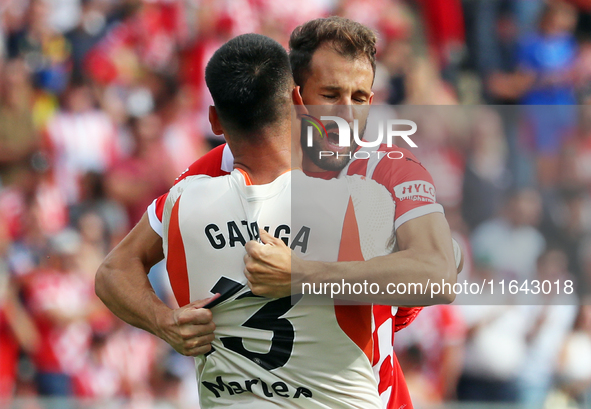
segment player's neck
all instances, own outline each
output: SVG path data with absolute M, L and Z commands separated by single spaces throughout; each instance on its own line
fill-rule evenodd
M 256 185 L 270 183 L 282 174 L 288 171 L 292 168 L 291 157 L 291 124 L 288 120 L 256 130 L 256 135 L 248 137 L 232 137 L 232 135 L 227 135 L 227 141 L 234 156 L 234 168 L 239 168 L 248 174 L 252 183 Z
M 270 183 L 282 174 L 291 169 L 291 152 L 288 146 L 276 147 L 267 145 L 264 147 L 259 146 L 255 147 L 248 147 L 241 149 L 234 157 L 234 168 L 238 168 L 246 172 L 249 176 L 253 184 L 257 185 Z

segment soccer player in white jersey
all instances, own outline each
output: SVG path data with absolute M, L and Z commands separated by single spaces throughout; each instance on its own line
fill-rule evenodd
M 273 299 L 255 296 L 245 284 L 243 258 L 246 241 L 259 238 L 259 229 L 292 231 L 287 244 L 302 258 L 336 262 L 345 251 L 348 257 L 357 249 L 360 258 L 390 254 L 394 206 L 386 189 L 375 182 L 355 176 L 327 181 L 306 176 L 300 169 L 291 170 L 294 161 L 301 157 L 301 148 L 296 137 L 290 153 L 291 132 L 290 127 L 291 93 L 294 87 L 287 54 L 281 45 L 263 35 L 247 34 L 232 39 L 216 51 L 206 67 L 206 82 L 216 106 L 209 108 L 213 132 L 223 133 L 235 156 L 234 170 L 230 175 L 213 178 L 204 175 L 187 177 L 171 189 L 164 206 L 163 225 L 163 246 L 176 297 L 181 305 L 219 293 L 220 297 L 209 304 L 216 327 L 211 354 L 196 357 L 200 401 L 201 407 L 266 408 L 284 407 L 377 409 L 382 407 L 370 356 L 364 350 L 371 335 L 371 305 L 347 306 L 301 302 L 301 296 Z M 292 184 L 306 193 L 292 197 Z M 371 230 L 353 227 L 370 225 L 378 227 Z

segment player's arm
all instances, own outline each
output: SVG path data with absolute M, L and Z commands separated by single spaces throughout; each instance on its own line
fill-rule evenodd
M 432 297 L 430 284 L 455 283 L 458 272 L 449 227 L 442 213 L 432 213 L 408 221 L 399 227 L 396 233 L 399 248 L 398 252 L 364 261 L 336 262 L 324 262 L 304 260 L 296 256 L 281 240 L 261 231 L 261 238 L 265 246 L 255 242 L 247 242 L 247 254 L 245 258 L 245 275 L 254 294 L 270 297 L 281 297 L 290 295 L 292 291 L 301 292 L 302 284 L 310 284 L 316 288 L 326 288 L 330 291 L 332 283 L 359 283 L 378 284 L 380 289 L 378 294 L 362 294 L 354 295 L 340 294 L 337 298 L 389 305 L 425 305 L 449 303 L 455 299 L 454 294 L 444 293 L 436 294 Z M 408 289 L 410 284 L 423 289 L 422 293 L 388 294 L 388 286 L 404 283 Z
M 362 262 L 331 263 L 315 272 L 307 272 L 303 279 L 314 282 L 338 282 L 338 276 L 347 277 L 347 282 L 361 282 L 365 280 L 379 284 L 381 290 L 386 288 L 391 284 L 405 283 L 409 289 L 412 283 L 417 288 L 423 288 L 422 294 L 387 294 L 389 293 L 364 296 L 361 300 L 390 305 L 426 305 L 452 302 L 455 297 L 453 292 L 441 293 L 432 297 L 430 283 L 454 285 L 457 279 L 457 272 L 450 230 L 447 221 L 442 213 L 431 213 L 405 222 L 397 229 L 396 234 L 399 251 L 391 254 L 375 258 Z
M 276 297 L 287 293 L 287 284 L 291 278 L 294 292 L 302 289 L 302 283 L 324 289 L 335 283 L 356 283 L 379 284 L 378 294 L 361 294 L 350 296 L 342 294 L 338 297 L 379 304 L 398 305 L 427 305 L 453 302 L 453 294 L 446 293 L 432 294 L 431 285 L 455 284 L 458 270 L 449 227 L 440 207 L 436 202 L 435 191 L 431 177 L 423 166 L 406 150 L 407 159 L 401 166 L 393 166 L 388 160 L 382 160 L 373 174 L 373 179 L 389 189 L 396 204 L 395 230 L 398 248 L 397 252 L 365 261 L 325 263 L 302 260 L 292 254 L 290 267 L 281 263 L 281 257 L 272 257 L 273 252 L 282 252 L 280 243 L 267 248 L 251 243 L 246 247 L 250 257 L 245 260 L 250 285 L 255 294 Z M 392 291 L 398 283 L 414 290 L 403 294 Z M 293 273 L 281 277 L 280 271 Z M 459 250 L 456 259 L 462 259 Z M 283 278 L 285 287 L 280 290 Z
M 163 195 L 154 201 L 137 225 L 107 257 L 97 272 L 95 283 L 96 293 L 113 313 L 128 323 L 152 333 L 162 338 L 182 354 L 194 356 L 209 352 L 214 328 L 210 311 L 201 307 L 211 300 L 198 301 L 174 310 L 165 305 L 156 295 L 148 279 L 147 274 L 152 266 L 163 259 L 162 221 L 164 205 L 168 195 Z M 199 159 L 180 175 L 175 182 L 177 184 L 189 176 L 200 174 L 216 176 L 228 173 L 223 167 L 229 167 L 233 160 L 230 152 L 225 145 L 221 145 Z
M 304 266 L 305 270 L 297 268 L 297 264 L 293 262 L 294 280 L 325 285 L 344 281 L 352 285 L 357 282 L 380 285 L 377 294 L 342 295 L 338 298 L 351 299 L 387 305 L 429 305 L 453 302 L 455 296 L 450 287 L 457 282 L 457 265 L 449 226 L 444 216 L 442 206 L 436 203 L 435 189 L 431 176 L 418 160 L 407 150 L 397 148 L 405 157 L 398 162 L 382 158 L 372 175 L 374 180 L 388 189 L 396 206 L 394 225 L 398 250 L 388 255 L 373 258 L 364 262 L 325 263 L 309 270 L 310 266 Z M 407 291 L 402 295 L 397 289 L 404 290 L 405 286 Z M 461 259 L 461 251 L 457 258 Z
M 146 213 L 134 228 L 108 255 L 97 271 L 95 282 L 95 290 L 97 295 L 114 314 L 129 324 L 145 330 L 163 339 L 179 352 L 185 355 L 196 356 L 210 351 L 215 327 L 210 310 L 201 308 L 210 300 L 197 301 L 181 308 L 172 309 L 165 305 L 156 295 L 148 279 L 148 272 L 153 265 L 163 259 L 162 239 L 151 227 Z

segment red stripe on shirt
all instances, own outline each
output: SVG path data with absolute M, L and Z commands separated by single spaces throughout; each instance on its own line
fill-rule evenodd
M 174 205 L 171 214 L 168 235 L 168 253 L 166 266 L 170 280 L 171 286 L 177 301 L 180 307 L 189 304 L 190 300 L 190 293 L 186 257 L 184 245 L 182 238 L 178 217 L 179 210 L 180 196 Z
M 335 314 L 340 327 L 349 337 L 365 354 L 371 363 L 373 346 L 371 321 L 372 317 L 372 309 L 371 305 L 335 305 Z M 364 260 L 360 244 L 359 232 L 354 210 L 353 202 L 350 198 L 345 217 L 341 237 L 341 241 L 339 250 L 338 261 L 360 261 Z

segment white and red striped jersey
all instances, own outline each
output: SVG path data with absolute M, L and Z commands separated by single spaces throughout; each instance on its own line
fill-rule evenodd
M 267 185 L 252 185 L 245 172 L 236 169 L 229 175 L 219 177 L 191 176 L 174 186 L 165 201 L 163 215 L 163 247 L 174 293 L 180 306 L 218 293 L 222 295 L 210 305 L 216 327 L 212 353 L 196 358 L 201 408 L 225 407 L 240 408 L 332 408 L 341 407 L 367 409 L 384 407 L 373 370 L 372 305 L 335 305 L 332 300 L 307 293 L 279 299 L 271 299 L 253 295 L 246 284 L 244 273 L 244 247 L 247 241 L 258 239 L 259 227 L 281 236 L 300 258 L 321 261 L 343 261 L 362 260 L 391 253 L 393 245 L 391 241 L 394 206 L 387 191 L 377 183 L 358 176 L 351 176 L 327 181 L 306 176 L 300 171 L 287 172 Z
M 103 173 L 120 157 L 121 151 L 115 125 L 105 113 L 95 110 L 79 113 L 60 112 L 49 121 L 46 130 L 46 141 L 49 146 L 52 161 L 55 165 L 54 175 L 61 193 L 68 204 L 76 203 L 80 198 L 80 182 L 83 175 L 89 171 Z
M 435 190 L 432 179 L 429 173 L 409 151 L 396 146 L 388 147 L 384 144 L 379 149 L 371 148 L 362 148 L 357 150 L 355 156 L 339 174 L 339 178 L 349 175 L 359 174 L 376 181 L 388 189 L 396 206 L 395 215 L 395 229 L 399 228 L 405 222 L 424 215 L 436 212 L 443 212 L 442 206 L 436 202 Z M 385 402 L 388 409 L 411 408 L 408 389 L 404 381 L 403 374 L 394 351 L 394 335 L 398 311 L 389 306 L 374 305 L 373 311 L 375 324 L 374 341 L 376 348 L 373 364 L 380 394 Z M 412 321 L 420 313 L 420 308 L 405 308 L 399 320 L 403 321 L 402 315 L 406 315 L 406 319 Z M 408 406 L 404 406 L 408 400 Z
M 40 345 L 32 356 L 33 361 L 38 370 L 44 372 L 60 372 L 72 375 L 82 368 L 91 342 L 92 330 L 90 324 L 82 319 L 70 321 L 66 323 L 58 320 L 54 315 L 67 317 L 75 311 L 87 311 L 92 303 L 93 287 L 92 283 L 79 272 L 69 271 L 60 271 L 49 269 L 40 269 L 31 273 L 25 280 L 25 296 L 29 310 L 31 311 L 40 335 Z
M 442 208 L 435 200 L 435 191 L 431 176 L 410 151 L 394 146 L 390 148 L 382 144 L 378 149 L 372 148 L 384 154 L 356 155 L 340 173 L 341 176 L 357 174 L 376 181 L 388 189 L 395 204 L 395 228 L 414 218 L 434 212 L 443 212 Z M 393 349 L 394 333 L 410 324 L 420 312 L 422 308 L 395 308 L 384 306 L 373 309 L 373 319 L 375 326 L 373 337 L 373 350 L 374 369 L 380 394 L 387 402 L 387 409 L 413 408 L 403 374 Z M 217 147 L 195 162 L 177 178 L 175 184 L 189 176 L 203 174 L 215 177 L 229 174 L 233 168 L 233 157 L 228 145 L 225 144 Z M 149 221 L 155 232 L 162 236 L 162 219 L 163 209 L 167 193 L 154 201 L 148 208 Z M 339 172 L 308 173 L 307 175 L 327 179 L 339 176 Z

